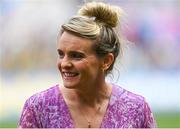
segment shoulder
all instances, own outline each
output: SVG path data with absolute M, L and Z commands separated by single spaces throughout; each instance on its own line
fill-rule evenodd
M 33 128 L 46 127 L 48 123 L 48 118 L 49 112 L 51 108 L 51 106 L 56 106 L 59 99 L 59 89 L 58 85 L 54 85 L 56 86 L 53 86 L 48 89 L 35 94 L 28 98 L 25 103 L 21 115 L 19 123 L 19 127 L 24 128 Z
M 141 106 L 143 106 L 145 102 L 145 98 L 142 96 L 135 93 L 129 91 L 125 89 L 120 86 L 113 84 L 113 90 L 112 95 L 114 99 L 115 102 L 116 100 L 116 103 L 120 103 L 123 104 L 121 103 L 139 106 L 143 107 Z
M 30 97 L 26 100 L 26 105 L 24 106 L 29 105 L 35 105 L 33 106 L 43 105 L 49 103 L 58 99 L 58 96 L 60 92 L 59 93 L 59 89 L 58 86 L 60 85 L 55 85 L 53 86 L 52 86 L 49 88 L 43 91 L 36 93 Z
M 118 122 L 122 124 L 121 127 L 133 127 L 135 128 L 140 127 L 147 128 L 152 127 L 156 127 L 156 123 L 153 117 L 151 110 L 144 97 L 140 95 L 133 93 L 117 85 L 114 85 L 113 83 L 113 89 L 110 102 L 110 112 L 114 118 L 115 116 Z M 116 116 L 113 115 L 116 114 Z

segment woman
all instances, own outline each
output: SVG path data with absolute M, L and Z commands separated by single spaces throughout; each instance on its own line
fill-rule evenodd
M 25 128 L 100 128 L 152 128 L 156 127 L 156 124 L 149 107 L 143 97 L 130 92 L 118 86 L 106 82 L 105 77 L 113 68 L 114 63 L 122 47 L 120 40 L 115 30 L 118 25 L 119 17 L 122 12 L 118 7 L 108 5 L 108 4 L 92 2 L 85 5 L 79 10 L 78 15 L 73 17 L 66 23 L 62 25 L 62 30 L 58 42 L 57 50 L 59 56 L 57 65 L 62 77 L 63 82 L 63 86 L 56 85 L 42 92 L 36 94 L 29 98 L 26 102 L 23 109 L 19 124 L 20 127 Z

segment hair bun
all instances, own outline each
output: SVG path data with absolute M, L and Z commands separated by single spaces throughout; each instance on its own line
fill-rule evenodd
M 81 8 L 78 12 L 79 15 L 90 17 L 94 18 L 95 21 L 99 22 L 111 27 L 116 27 L 118 24 L 120 14 L 121 15 L 123 11 L 119 7 L 110 5 L 109 4 L 105 4 L 101 2 L 92 2 L 88 3 Z

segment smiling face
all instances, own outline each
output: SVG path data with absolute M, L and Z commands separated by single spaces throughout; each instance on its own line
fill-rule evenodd
M 94 43 L 90 40 L 76 36 L 65 31 L 61 36 L 58 43 L 58 53 L 59 55 L 57 65 L 62 77 L 64 86 L 67 88 L 76 88 L 74 89 L 83 88 L 88 88 L 88 86 L 93 86 L 104 81 L 104 76 L 102 70 L 102 65 L 103 61 L 97 57 L 95 53 L 92 48 L 93 44 Z

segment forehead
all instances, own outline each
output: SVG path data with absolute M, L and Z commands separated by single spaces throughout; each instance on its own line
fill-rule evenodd
M 76 36 L 72 34 L 65 31 L 61 36 L 58 42 L 58 49 L 73 50 L 87 51 L 86 52 L 93 50 L 92 49 L 93 42 L 91 40 Z

